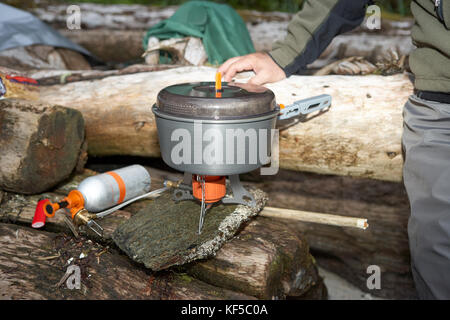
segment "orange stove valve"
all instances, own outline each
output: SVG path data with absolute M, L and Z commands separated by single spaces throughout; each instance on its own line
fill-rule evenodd
M 47 217 L 52 217 L 55 215 L 56 211 L 62 208 L 66 208 L 70 210 L 71 215 L 73 219 L 78 212 L 84 208 L 84 200 L 83 196 L 79 190 L 73 190 L 69 192 L 68 196 L 61 201 L 56 203 L 52 203 L 48 200 L 44 205 L 44 212 Z
M 226 194 L 226 176 L 205 176 L 193 175 L 192 180 L 192 195 L 198 200 L 202 201 L 202 179 L 197 178 L 204 178 L 204 202 L 208 204 L 214 203 L 220 201 Z

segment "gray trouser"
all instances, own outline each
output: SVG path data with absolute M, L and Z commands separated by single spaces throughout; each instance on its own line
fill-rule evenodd
M 408 231 L 413 275 L 419 297 L 423 299 L 450 299 L 450 104 L 446 104 L 424 100 L 412 95 L 404 106 L 404 120 L 403 147 L 405 155 L 404 172 L 404 181 L 411 207 L 411 214 L 408 226 Z

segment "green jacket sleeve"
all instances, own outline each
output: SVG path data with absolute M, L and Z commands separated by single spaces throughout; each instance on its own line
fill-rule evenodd
M 411 69 L 415 76 L 415 88 L 424 91 L 443 92 L 450 93 L 450 0 L 413 0 L 411 3 L 411 11 L 414 17 L 414 24 L 411 31 L 412 41 L 416 47 L 409 56 L 409 64 Z
M 273 50 L 269 54 L 273 59 L 285 72 L 287 76 L 296 73 L 300 73 L 305 70 L 307 65 L 315 60 L 326 48 L 333 38 L 337 35 L 351 30 L 360 25 L 364 18 L 366 5 L 372 2 L 369 0 L 305 0 L 302 10 L 295 15 L 288 26 L 288 33 L 284 40 L 276 42 L 273 46 Z
M 450 1 L 446 0 L 433 0 L 433 1 L 435 5 L 435 10 L 440 21 L 444 23 L 446 29 L 450 31 Z

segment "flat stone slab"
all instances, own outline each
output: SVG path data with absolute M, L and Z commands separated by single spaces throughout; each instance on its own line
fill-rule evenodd
M 200 211 L 200 204 L 195 201 L 183 201 L 176 203 L 172 200 L 172 191 L 163 194 L 118 227 L 113 234 L 113 239 L 117 246 L 122 250 L 133 260 L 144 265 L 154 271 L 165 269 L 175 265 L 181 265 L 199 259 L 203 259 L 214 256 L 226 241 L 232 238 L 241 225 L 260 212 L 267 201 L 267 195 L 259 189 L 249 188 L 255 199 L 256 204 L 255 208 L 242 205 L 220 204 L 214 206 L 206 212 L 202 233 L 197 235 Z

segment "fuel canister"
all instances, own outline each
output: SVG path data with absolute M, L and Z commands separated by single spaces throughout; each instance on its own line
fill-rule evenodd
M 130 166 L 89 177 L 82 181 L 79 185 L 77 189 L 83 195 L 84 201 L 84 208 L 90 212 L 95 213 L 114 206 L 128 200 L 149 192 L 151 187 L 151 178 L 149 173 L 143 166 L 137 165 Z
M 53 217 L 56 211 L 61 208 L 69 208 L 73 219 L 80 210 L 85 209 L 89 212 L 96 213 L 114 206 L 126 201 L 148 193 L 151 187 L 151 178 L 149 173 L 143 166 L 137 165 L 130 166 L 89 177 L 82 181 L 76 190 L 72 190 L 63 200 L 57 203 L 51 203 L 49 200 L 44 206 L 44 212 L 49 217 Z

